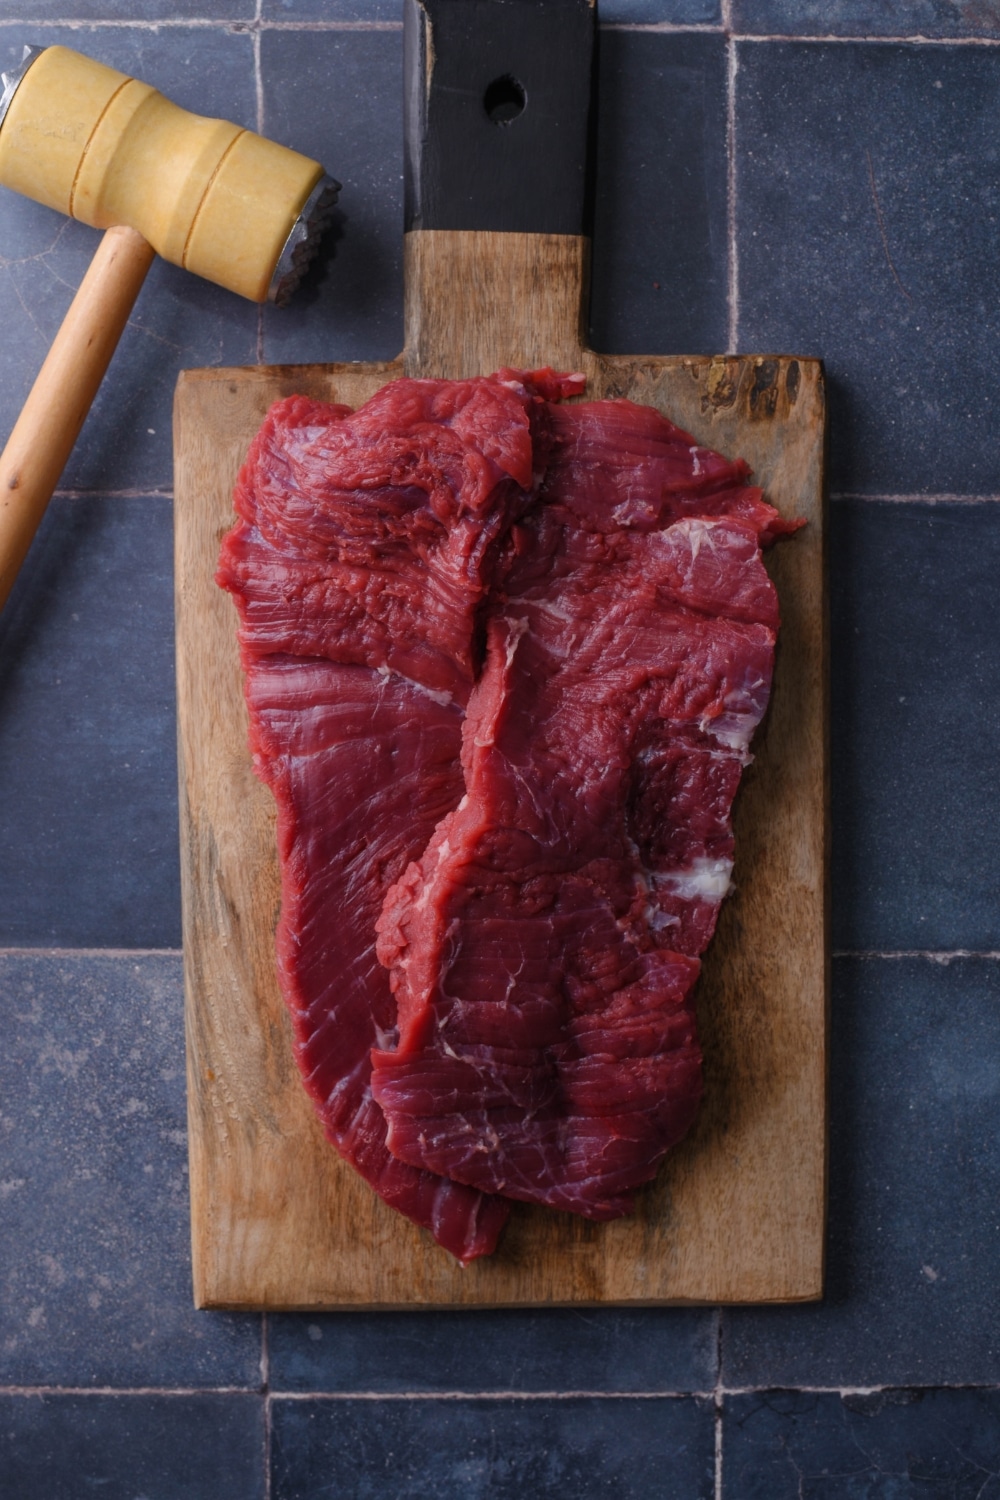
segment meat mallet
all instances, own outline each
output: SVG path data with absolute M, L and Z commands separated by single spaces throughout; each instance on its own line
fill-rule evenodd
M 62 46 L 27 47 L 17 70 L 0 76 L 0 184 L 105 232 L 0 458 L 0 609 L 4 604 L 123 331 L 154 254 L 252 300 L 284 303 L 296 286 L 330 217 L 340 187 L 318 163 L 234 124 L 188 113 L 146 84 Z

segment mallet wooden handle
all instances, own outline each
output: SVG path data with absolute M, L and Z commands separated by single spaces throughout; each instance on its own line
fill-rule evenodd
M 51 495 L 54 491 L 116 347 L 155 253 L 141 234 L 126 226 L 107 230 L 47 356 L 0 459 L 0 609 L 4 604 Z

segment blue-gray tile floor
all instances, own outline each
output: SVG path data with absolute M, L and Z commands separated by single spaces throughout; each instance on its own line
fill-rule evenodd
M 330 251 L 288 311 L 257 310 L 164 264 L 154 267 L 0 628 L 0 1500 L 376 1497 L 642 1497 L 646 1500 L 1000 1500 L 1000 608 L 1000 447 L 996 440 L 1000 274 L 1000 3 L 983 0 L 602 0 L 590 341 L 608 352 L 790 351 L 823 358 L 830 385 L 832 824 L 831 1163 L 826 1298 L 810 1306 L 281 1316 L 195 1312 L 190 1298 L 172 635 L 170 399 L 178 370 L 195 365 L 391 358 L 402 344 L 401 8 L 393 0 L 28 0 L 0 13 L 0 69 L 18 60 L 23 42 L 65 42 L 157 84 L 183 105 L 246 123 L 320 158 L 345 184 Z M 0 189 L 0 433 L 10 428 L 95 243 L 95 233 Z

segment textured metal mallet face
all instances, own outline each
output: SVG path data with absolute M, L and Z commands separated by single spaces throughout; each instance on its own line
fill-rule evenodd
M 34 61 L 46 49 L 25 44 L 21 62 L 16 69 L 0 74 L 0 127 L 2 125 L 17 88 Z
M 341 184 L 328 175 L 324 175 L 313 190 L 291 230 L 277 263 L 268 291 L 268 300 L 278 306 L 287 305 L 300 283 L 305 272 L 317 253 L 321 239 L 331 223 Z

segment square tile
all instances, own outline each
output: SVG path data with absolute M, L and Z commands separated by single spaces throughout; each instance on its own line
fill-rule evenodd
M 714 1494 L 714 1412 L 710 1402 L 681 1399 L 502 1401 L 274 1401 L 273 1406 L 272 1472 L 274 1500 L 305 1500 L 323 1493 L 357 1497 L 404 1496 L 410 1500 L 560 1500 L 613 1495 L 618 1500 L 709 1500 Z
M 6 1500 L 80 1500 L 81 1495 L 99 1494 L 103 1500 L 260 1500 L 265 1495 L 263 1399 L 241 1395 L 160 1396 L 86 1396 L 68 1395 L 18 1396 L 2 1394 L 0 1398 L 0 1492 Z
M 264 311 L 264 356 L 266 362 L 322 362 L 393 359 L 403 344 L 402 265 L 403 209 L 402 118 L 402 31 L 384 31 L 263 32 L 261 41 L 265 134 L 319 159 L 342 184 L 335 223 L 289 307 Z
M 726 348 L 728 283 L 725 44 L 721 36 L 606 31 L 599 36 L 597 94 L 596 171 L 589 343 L 600 352 L 627 354 L 713 353 Z
M 1000 1322 L 996 1315 L 996 1288 L 1000 1274 L 1000 1068 L 1000 964 L 993 960 L 957 959 L 946 965 L 919 959 L 839 959 L 834 962 L 831 1049 L 831 1129 L 827 1293 L 823 1304 L 725 1311 L 723 1315 L 723 1383 L 728 1387 L 996 1384 L 1000 1381 Z
M 171 502 L 166 497 L 106 498 L 54 499 L 0 621 L 0 945 L 175 947 L 180 945 L 180 918 L 173 631 Z
M 839 35 L 856 37 L 883 36 L 895 37 L 910 36 L 953 38 L 1000 36 L 1000 10 L 994 0 L 732 0 L 732 25 L 736 31 L 760 35 L 827 36 Z
M 994 1500 L 1000 1491 L 995 1457 L 1000 1449 L 1000 1395 L 996 1391 L 952 1390 L 929 1391 L 891 1390 L 868 1396 L 775 1392 L 726 1398 L 723 1422 L 723 1500 L 863 1500 L 927 1500 L 933 1496 Z
M 158 259 L 153 265 L 61 481 L 64 489 L 170 489 L 172 482 L 171 416 L 174 386 L 181 367 L 248 363 L 256 357 L 258 311 L 254 304 Z M 4 189 L 0 191 L 0 324 L 4 329 L 5 358 L 0 369 L 0 429 L 11 429 L 98 243 L 99 232 Z M 252 38 L 219 28 L 44 27 L 44 43 L 66 45 L 158 87 L 180 106 L 254 128 L 256 120 Z M 37 42 L 36 30 L 26 23 L 0 27 L 0 67 L 20 60 L 23 42 Z
M 1000 621 L 994 603 L 1000 559 L 1000 506 L 994 504 L 924 505 L 841 501 L 831 506 L 833 942 L 836 949 L 892 951 L 939 949 L 1000 950 L 1000 830 L 993 812 L 1000 775 L 1000 682 L 994 665 L 1000 652 Z
M 994 310 L 1000 301 L 1000 260 L 995 252 L 1000 193 L 1000 146 L 995 125 L 1000 106 L 1000 70 L 991 47 L 746 43 L 738 45 L 736 115 L 740 350 L 815 355 L 826 361 L 830 404 L 830 488 L 835 492 L 875 494 L 1000 494 L 1000 458 L 993 437 L 995 399 L 993 382 Z
M 196 1313 L 192 1303 L 186 1138 L 181 956 L 61 954 L 0 954 L 0 990 L 4 1036 L 0 1072 L 0 1387 L 259 1387 L 262 1332 L 257 1315 Z M 52 1408 L 54 1430 L 64 1408 Z
M 681 1392 L 713 1390 L 716 1381 L 718 1315 L 709 1309 L 631 1309 L 590 1308 L 577 1310 L 485 1311 L 269 1316 L 269 1378 L 273 1391 L 404 1392 L 592 1391 L 607 1392 Z

